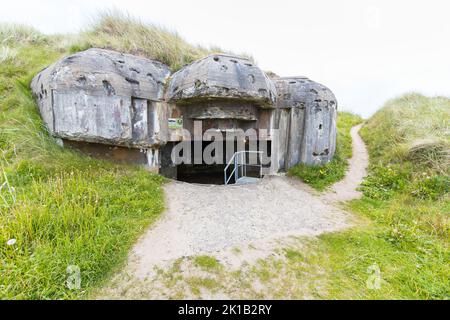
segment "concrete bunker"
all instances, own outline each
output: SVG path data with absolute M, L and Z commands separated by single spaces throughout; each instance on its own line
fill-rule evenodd
M 212 145 L 211 141 L 223 144 L 217 146 L 216 151 L 221 150 L 220 156 L 214 155 L 217 161 L 213 164 L 205 158 L 199 159 L 199 152 L 193 155 L 190 163 L 181 165 L 169 163 L 163 167 L 173 167 L 172 174 L 183 180 L 195 180 L 196 175 L 207 180 L 217 176 L 216 182 L 224 182 L 224 170 L 236 152 L 243 152 L 239 159 L 246 162 L 247 176 L 258 176 L 262 167 L 251 151 L 262 151 L 266 158 L 270 153 L 270 124 L 272 112 L 275 108 L 276 90 L 272 81 L 257 67 L 250 60 L 222 54 L 217 54 L 206 57 L 187 66 L 172 75 L 165 98 L 169 103 L 171 118 L 183 118 L 183 129 L 193 134 L 192 142 L 194 151 L 200 150 L 204 155 Z M 264 166 L 266 170 L 270 165 L 267 160 Z M 170 140 L 181 140 L 178 136 Z M 217 141 L 222 137 L 222 143 Z M 233 177 L 230 181 L 237 180 Z
M 331 161 L 335 150 L 336 128 L 336 99 L 329 89 L 306 78 L 300 77 L 271 79 L 251 61 L 245 58 L 222 54 L 213 54 L 190 64 L 172 74 L 167 66 L 157 61 L 102 49 L 90 49 L 64 58 L 40 72 L 33 80 L 31 87 L 38 103 L 40 114 L 50 133 L 64 144 L 93 156 L 121 162 L 141 164 L 168 177 L 186 181 L 205 183 L 234 183 L 240 178 L 253 178 L 287 169 L 299 163 L 318 165 Z M 238 175 L 231 171 L 237 166 Z M 229 172 L 224 171 L 229 163 Z
M 336 137 L 337 103 L 336 99 L 333 93 L 326 87 L 305 77 L 287 77 L 274 80 L 278 93 L 276 117 L 276 124 L 280 131 L 282 144 L 280 144 L 279 155 L 279 164 L 280 168 L 288 169 L 300 162 L 311 165 L 322 165 L 330 161 L 335 153 Z
M 160 62 L 107 50 L 97 49 L 90 49 L 65 58 L 45 69 L 33 79 L 31 86 L 36 97 L 41 115 L 49 131 L 65 144 L 75 147 L 91 155 L 101 157 L 114 159 L 118 161 L 138 163 L 153 167 L 158 165 L 158 147 L 167 141 L 167 126 L 165 116 L 166 107 L 163 98 L 164 88 L 163 83 L 170 73 L 169 68 Z

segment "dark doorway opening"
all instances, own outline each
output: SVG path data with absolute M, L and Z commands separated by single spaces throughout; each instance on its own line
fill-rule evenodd
M 225 165 L 208 165 L 204 164 L 196 165 L 189 165 L 183 164 L 177 166 L 177 180 L 191 183 L 208 184 L 214 184 L 219 185 L 224 184 L 224 171 Z
M 224 157 L 222 163 L 223 164 L 209 164 L 203 163 L 194 165 L 194 142 L 192 142 L 191 149 L 191 164 L 185 164 L 173 165 L 170 157 L 172 149 L 177 143 L 172 143 L 165 146 L 162 155 L 162 165 L 160 173 L 170 178 L 189 183 L 210 184 L 222 185 L 225 184 L 225 176 L 224 171 L 230 159 L 226 159 L 226 146 L 224 141 L 223 150 Z M 259 157 L 256 165 L 251 165 L 250 156 L 246 155 L 245 160 L 247 164 L 245 171 L 245 176 L 255 178 L 262 178 Z M 266 144 L 258 144 L 258 150 L 263 151 L 266 157 L 270 157 L 271 153 L 271 144 L 269 140 Z M 227 174 L 228 184 L 236 184 L 235 175 L 233 174 L 234 164 L 231 164 L 227 170 Z M 212 142 L 208 141 L 203 141 L 201 150 L 204 151 L 207 146 Z M 244 150 L 249 151 L 250 149 L 247 142 Z M 238 151 L 237 143 L 235 143 L 234 151 Z M 242 175 L 243 170 L 239 170 L 239 179 Z M 262 166 L 264 168 L 270 167 L 270 163 Z

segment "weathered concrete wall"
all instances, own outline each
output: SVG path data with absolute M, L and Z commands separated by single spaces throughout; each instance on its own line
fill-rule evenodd
M 42 71 L 33 79 L 31 87 L 37 99 L 41 115 L 50 132 L 57 137 L 73 140 L 141 148 L 146 148 L 155 145 L 165 143 L 167 139 L 167 119 L 166 108 L 163 104 L 164 82 L 170 73 L 169 68 L 160 62 L 107 50 L 97 49 L 90 49 L 65 58 Z
M 324 164 L 334 156 L 336 139 L 336 99 L 329 89 L 304 77 L 270 79 L 265 73 L 247 59 L 220 54 L 210 55 L 187 66 L 170 76 L 170 69 L 160 62 L 107 50 L 90 49 L 62 59 L 37 75 L 32 82 L 32 89 L 37 100 L 42 118 L 53 136 L 64 139 L 64 143 L 96 155 L 95 149 L 106 157 L 126 159 L 129 155 L 130 162 L 139 163 L 143 161 L 150 167 L 157 168 L 162 165 L 169 176 L 176 176 L 177 168 L 171 163 L 170 151 L 177 142 L 187 140 L 182 128 L 187 129 L 194 139 L 194 121 L 202 121 L 203 132 L 211 128 L 224 132 L 231 132 L 235 129 L 256 129 L 258 134 L 267 130 L 267 135 L 258 138 L 264 142 L 270 141 L 272 146 L 272 163 L 268 173 L 275 173 L 281 169 L 288 169 L 300 162 L 308 164 Z M 169 127 L 169 118 L 174 123 L 182 123 L 182 127 Z M 125 147 L 120 149 L 102 148 L 98 145 Z
M 288 152 L 288 145 L 289 141 L 288 132 L 290 124 L 290 109 L 279 108 L 273 112 L 273 127 L 275 135 L 272 140 L 272 151 L 274 162 L 272 165 L 271 171 L 275 173 L 285 168 L 285 163 L 287 158 Z
M 246 101 L 234 101 L 220 99 L 222 100 L 207 100 L 197 101 L 196 103 L 177 106 L 177 116 L 183 118 L 183 127 L 192 133 L 194 129 L 194 121 L 201 121 L 203 132 L 212 128 L 224 131 L 239 129 L 246 130 L 251 128 L 257 130 L 261 128 L 269 129 L 270 123 L 270 116 L 264 116 L 265 111 L 272 112 L 272 110 L 260 108 L 252 102 Z
M 336 128 L 337 104 L 335 96 L 327 87 L 303 77 L 294 77 L 292 78 L 281 78 L 274 80 L 277 88 L 278 96 L 277 104 L 279 117 L 277 127 L 282 131 L 286 130 L 286 145 L 280 144 L 280 154 L 284 154 L 284 167 L 286 170 L 298 163 L 304 163 L 310 165 L 318 165 L 326 163 L 330 161 L 335 153 L 336 139 Z M 289 112 L 289 121 L 285 120 L 285 113 Z
M 78 150 L 85 154 L 95 158 L 101 159 L 123 164 L 128 164 L 147 165 L 148 161 L 146 153 L 143 149 L 130 148 L 117 146 L 108 145 L 96 143 L 87 143 L 79 141 L 69 140 L 64 139 L 63 142 L 64 146 Z
M 250 61 L 246 59 L 220 54 L 215 54 L 194 62 L 180 70 L 172 75 L 167 94 L 167 98 L 171 101 L 179 103 L 183 103 L 202 98 L 212 99 L 219 98 L 231 99 L 250 100 L 262 106 L 273 107 L 276 97 L 276 90 L 274 85 L 267 75 Z
M 242 130 L 245 132 L 249 129 L 254 129 L 258 135 L 260 129 L 271 130 L 271 113 L 275 110 L 276 90 L 274 83 L 268 78 L 266 74 L 249 60 L 221 54 L 206 57 L 187 66 L 172 75 L 166 94 L 166 98 L 172 105 L 171 112 L 171 118 L 182 117 L 183 121 L 183 127 L 190 132 L 192 138 L 198 140 L 193 134 L 195 130 L 194 122 L 201 122 L 202 133 L 209 129 L 216 129 L 224 134 Z M 170 142 L 181 138 L 174 130 L 170 130 Z M 270 136 L 266 135 L 264 140 L 270 140 Z

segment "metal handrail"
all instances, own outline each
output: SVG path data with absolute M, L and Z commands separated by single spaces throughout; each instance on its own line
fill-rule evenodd
M 241 151 L 235 152 L 224 169 L 224 181 L 226 186 L 234 175 L 236 183 L 239 178 L 239 168 L 241 168 L 242 177 L 246 176 L 247 170 L 246 166 L 259 166 L 260 168 L 260 177 L 262 174 L 262 161 L 261 156 L 263 153 L 263 151 L 247 151 L 245 150 Z M 255 153 L 259 154 L 259 165 L 257 164 L 255 165 L 247 164 L 245 155 L 247 153 Z M 234 164 L 234 168 L 229 177 L 227 179 L 227 171 L 231 164 Z M 241 163 L 240 165 L 238 159 L 237 155 L 240 155 Z

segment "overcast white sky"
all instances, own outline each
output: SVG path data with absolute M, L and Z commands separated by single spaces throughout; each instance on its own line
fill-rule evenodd
M 341 109 L 351 110 L 368 117 L 388 99 L 406 92 L 416 91 L 429 95 L 450 95 L 450 1 L 442 0 L 412 1 L 394 0 L 316 0 L 312 1 L 262 0 L 191 1 L 173 0 L 152 1 L 148 0 L 44 0 L 36 1 L 14 0 L 1 0 L 0 22 L 17 22 L 31 25 L 46 33 L 76 32 L 87 25 L 98 10 L 112 8 L 123 10 L 145 21 L 156 23 L 177 31 L 188 41 L 195 44 L 214 45 L 236 52 L 252 53 L 262 70 L 270 70 L 282 76 L 304 75 L 331 88 L 336 95 Z

